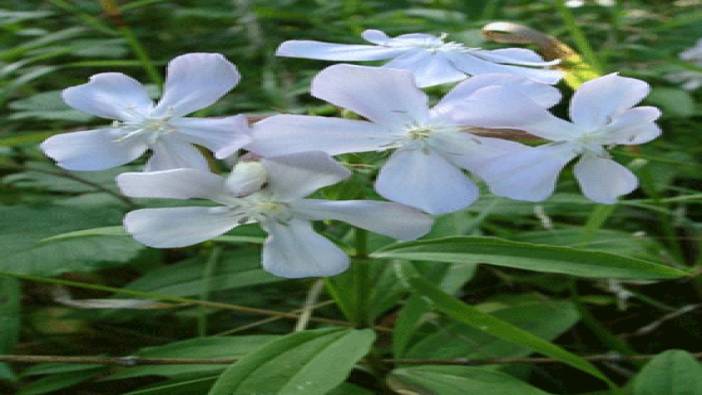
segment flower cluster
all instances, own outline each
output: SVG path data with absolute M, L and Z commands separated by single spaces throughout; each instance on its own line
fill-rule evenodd
M 104 73 L 93 76 L 89 83 L 64 90 L 64 101 L 76 109 L 115 121 L 108 127 L 53 136 L 40 145 L 46 154 L 68 170 L 101 170 L 125 164 L 151 151 L 144 172 L 122 173 L 116 180 L 123 194 L 136 198 L 199 199 L 205 202 L 196 206 L 139 209 L 126 214 L 124 227 L 137 240 L 151 247 L 166 248 L 189 246 L 221 235 L 240 225 L 257 222 L 268 234 L 262 252 L 263 269 L 283 277 L 330 276 L 344 271 L 349 259 L 339 247 L 313 230 L 311 221 L 337 220 L 400 240 L 413 240 L 431 231 L 432 216 L 464 209 L 477 199 L 479 190 L 474 181 L 481 178 L 494 194 L 520 200 L 539 201 L 553 194 L 558 175 L 567 163 L 579 156 L 574 172 L 585 196 L 599 203 L 612 203 L 637 187 L 637 179 L 628 169 L 613 161 L 606 150 L 613 145 L 642 144 L 661 134 L 655 122 L 661 113 L 654 107 L 634 107 L 648 94 L 649 86 L 641 81 L 612 74 L 587 82 L 572 96 L 569 122 L 553 116 L 548 110 L 561 100 L 560 92 L 552 86 L 562 77 L 560 71 L 548 68 L 558 62 L 547 62 L 530 50 L 516 48 L 489 50 L 468 47 L 428 34 L 407 34 L 392 38 L 377 30 L 367 30 L 362 36 L 374 45 L 335 44 L 310 41 L 291 41 L 281 44 L 277 55 L 332 60 L 392 60 L 381 67 L 342 64 L 329 66 L 312 79 L 311 95 L 359 115 L 361 119 L 282 114 L 271 116 L 250 126 L 243 115 L 218 118 L 193 118 L 184 116 L 213 104 L 240 81 L 236 67 L 219 54 L 193 53 L 177 57 L 170 62 L 162 99 L 154 104 L 140 83 L 121 73 Z M 352 174 L 332 158 L 336 154 L 391 151 L 374 181 L 377 193 L 391 202 L 367 200 L 335 201 L 307 198 L 317 190 L 341 181 Z M 537 146 L 474 134 L 475 128 L 518 129 L 549 141 Z M 229 159 L 245 149 L 228 176 L 213 174 L 198 146 L 211 150 L 217 159 Z M 421 87 L 461 81 L 432 107 Z
M 702 87 L 702 72 L 695 70 L 684 70 L 668 74 L 666 78 L 671 81 L 677 83 L 681 83 L 682 88 L 688 91 L 694 91 Z M 698 69 L 702 66 L 702 38 L 700 38 L 693 47 L 687 49 L 679 54 L 679 58 L 683 61 L 689 63 Z

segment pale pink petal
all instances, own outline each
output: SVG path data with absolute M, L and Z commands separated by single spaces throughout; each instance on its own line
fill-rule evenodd
M 302 198 L 323 187 L 337 183 L 350 176 L 351 172 L 331 158 L 328 154 L 316 151 L 264 158 L 260 161 L 266 167 L 268 178 L 268 188 L 277 199 L 287 201 Z
M 310 151 L 322 151 L 332 155 L 354 152 L 363 152 L 384 150 L 394 139 L 387 130 L 375 124 L 366 121 L 316 116 L 294 115 L 276 115 L 257 122 L 252 128 L 253 141 L 245 148 L 262 156 L 273 156 Z
M 646 82 L 631 78 L 622 77 L 614 73 L 587 82 L 580 86 L 571 99 L 570 110 L 570 116 L 573 123 L 586 130 L 594 130 L 604 126 L 610 122 L 618 115 L 639 103 L 650 92 L 650 87 Z
M 298 219 L 293 219 L 284 223 L 271 221 L 263 225 L 269 234 L 263 248 L 262 261 L 264 270 L 278 276 L 289 278 L 320 277 L 332 276 L 347 270 L 349 263 L 349 258 L 339 247 L 313 230 L 310 222 Z
M 430 231 L 433 221 L 431 217 L 416 209 L 396 203 L 365 200 L 336 201 L 313 199 L 304 199 L 294 203 L 292 207 L 295 212 L 311 220 L 326 220 L 331 219 L 345 222 L 358 227 L 401 240 L 412 240 L 422 236 Z
M 359 66 L 341 64 L 328 67 L 320 72 L 312 82 L 311 94 L 338 106 L 351 110 L 373 122 L 377 123 L 389 128 L 398 128 L 412 122 L 423 122 L 428 116 L 427 96 L 420 89 L 416 87 L 412 73 L 404 70 Z
M 394 152 L 390 158 L 381 169 L 375 184 L 375 189 L 379 194 L 387 199 L 415 207 L 434 215 L 447 213 L 459 210 L 468 206 L 476 200 L 479 192 L 477 187 L 459 168 L 452 164 L 432 149 L 428 148 L 404 149 Z
M 122 73 L 109 72 L 93 75 L 88 83 L 68 88 L 61 93 L 66 104 L 76 109 L 102 118 L 122 120 L 136 120 L 151 110 L 153 103 L 142 84 L 134 79 Z
M 584 155 L 577 163 L 574 168 L 574 173 L 584 195 L 591 200 L 599 203 L 608 204 L 612 204 L 616 203 L 619 196 L 628 194 L 635 190 L 638 186 L 638 181 L 636 176 L 627 168 L 610 159 L 606 158 L 597 157 L 593 155 Z
M 173 58 L 168 64 L 166 81 L 163 94 L 152 114 L 155 117 L 179 117 L 207 107 L 213 104 L 232 89 L 240 81 L 240 75 L 235 66 L 222 55 L 215 53 L 190 53 Z
M 225 207 L 177 207 L 171 208 L 142 209 L 129 212 L 124 219 L 125 230 L 132 235 L 137 241 L 148 246 L 158 248 L 173 248 L 194 245 L 216 237 L 225 233 L 238 225 L 238 217 L 231 215 Z
M 107 128 L 54 135 L 50 137 L 40 145 L 45 154 L 55 160 L 58 166 L 69 170 L 82 171 L 97 171 L 111 168 L 126 164 L 140 157 L 148 148 L 143 139 L 133 138 L 123 140 L 119 139 L 123 135 L 120 130 Z

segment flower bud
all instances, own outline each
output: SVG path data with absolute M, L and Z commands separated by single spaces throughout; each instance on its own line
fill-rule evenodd
M 248 195 L 258 191 L 263 187 L 267 180 L 267 175 L 265 167 L 259 161 L 241 161 L 235 165 L 226 181 L 226 188 L 238 197 L 240 197 Z

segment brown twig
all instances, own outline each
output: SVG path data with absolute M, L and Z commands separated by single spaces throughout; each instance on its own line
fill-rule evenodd
M 89 364 L 130 367 L 148 365 L 227 365 L 236 362 L 238 358 L 153 358 L 134 356 L 115 357 L 101 356 L 69 356 L 47 355 L 0 355 L 0 362 L 19 363 L 56 363 L 79 364 Z M 473 366 L 503 364 L 552 364 L 562 362 L 556 359 L 541 357 L 510 357 L 504 358 L 469 359 L 464 358 L 450 359 L 390 358 L 382 359 L 382 362 L 400 365 L 446 365 Z M 654 358 L 657 354 L 622 355 L 615 354 L 598 354 L 581 357 L 591 362 L 623 362 L 647 360 Z M 697 359 L 702 359 L 702 351 L 691 354 Z

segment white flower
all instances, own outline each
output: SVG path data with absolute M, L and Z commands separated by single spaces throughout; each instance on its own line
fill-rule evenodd
M 697 40 L 694 46 L 680 53 L 680 59 L 694 63 L 698 65 L 702 65 L 702 38 Z
M 580 157 L 574 169 L 575 176 L 585 196 L 594 201 L 607 204 L 615 203 L 618 197 L 632 192 L 639 185 L 636 176 L 629 170 L 611 159 L 606 148 L 616 145 L 635 145 L 645 143 L 658 137 L 661 131 L 654 121 L 661 115 L 656 107 L 643 106 L 635 107 L 650 91 L 649 84 L 639 80 L 610 74 L 584 83 L 575 93 L 570 104 L 570 122 L 558 118 L 520 94 L 500 87 L 490 87 L 482 90 L 468 103 L 474 111 L 474 117 L 468 121 L 475 125 L 491 128 L 510 128 L 523 130 L 552 142 L 544 145 L 495 158 L 475 171 L 485 180 L 493 193 L 514 199 L 532 201 L 542 201 L 552 194 L 559 174 L 566 164 L 576 157 Z
M 505 85 L 528 96 L 545 107 L 550 107 L 559 101 L 560 93 L 553 87 L 510 75 L 494 74 L 474 77 L 458 85 L 430 110 L 427 97 L 413 82 L 412 73 L 403 70 L 347 65 L 334 65 L 325 69 L 314 78 L 311 89 L 311 95 L 364 116 L 369 121 L 299 115 L 275 115 L 253 125 L 253 142 L 245 148 L 260 155 L 265 156 L 320 150 L 332 155 L 355 152 L 395 150 L 379 173 L 375 186 L 378 193 L 388 199 L 419 208 L 431 214 L 439 214 L 459 210 L 471 204 L 478 196 L 478 188 L 460 169 L 472 170 L 492 157 L 527 148 L 519 143 L 494 138 L 480 137 L 463 131 L 462 117 L 471 115 L 471 109 L 458 105 L 489 85 Z
M 143 86 L 137 81 L 122 73 L 103 73 L 92 76 L 88 83 L 63 90 L 64 101 L 73 108 L 104 118 L 115 120 L 112 125 L 98 129 L 61 134 L 51 137 L 42 143 L 41 149 L 60 166 L 70 170 L 87 171 L 108 169 L 133 161 L 150 149 L 153 153 L 146 166 L 146 170 L 159 170 L 184 167 L 207 169 L 207 161 L 193 144 L 201 145 L 214 152 L 217 158 L 225 158 L 250 141 L 247 121 L 243 115 L 220 118 L 190 118 L 184 116 L 211 105 L 233 88 L 239 82 L 240 76 L 235 67 L 220 54 L 208 53 L 191 53 L 174 58 L 169 64 L 164 91 L 160 101 L 154 105 Z
M 343 221 L 355 226 L 403 240 L 419 238 L 431 229 L 432 219 L 418 210 L 395 203 L 365 200 L 333 201 L 304 198 L 318 189 L 338 182 L 351 175 L 349 171 L 321 151 L 261 159 L 260 162 L 241 162 L 235 166 L 230 176 L 226 178 L 199 169 L 177 169 L 147 173 L 123 173 L 117 177 L 118 184 L 124 195 L 143 198 L 206 199 L 216 202 L 218 206 L 141 209 L 128 213 L 124 220 L 125 228 L 137 240 L 149 246 L 161 248 L 181 247 L 196 244 L 223 234 L 240 224 L 258 222 L 269 235 L 264 244 L 262 258 L 264 269 L 276 275 L 292 278 L 336 275 L 348 267 L 348 257 L 336 245 L 313 230 L 310 221 L 331 219 Z M 265 185 L 261 190 L 253 191 L 251 185 Z
M 702 72 L 691 70 L 683 70 L 675 72 L 666 75 L 666 79 L 675 83 L 681 83 L 684 90 L 693 91 L 702 87 Z M 702 39 L 699 39 L 694 46 L 684 51 L 679 54 L 680 59 L 691 63 L 702 68 Z
M 418 87 L 425 87 L 460 81 L 468 75 L 478 75 L 488 73 L 506 73 L 529 78 L 541 83 L 556 84 L 562 77 L 562 72 L 543 68 L 554 65 L 559 61 L 546 62 L 543 58 L 533 51 L 521 48 L 513 48 L 490 50 L 466 47 L 459 43 L 445 41 L 446 35 L 436 36 L 418 33 L 406 34 L 395 37 L 390 37 L 380 30 L 365 30 L 362 35 L 363 39 L 375 45 L 362 45 L 340 44 L 306 40 L 293 40 L 282 43 L 275 54 L 279 56 L 339 61 L 369 61 L 393 59 L 382 67 L 403 69 L 413 72 Z

